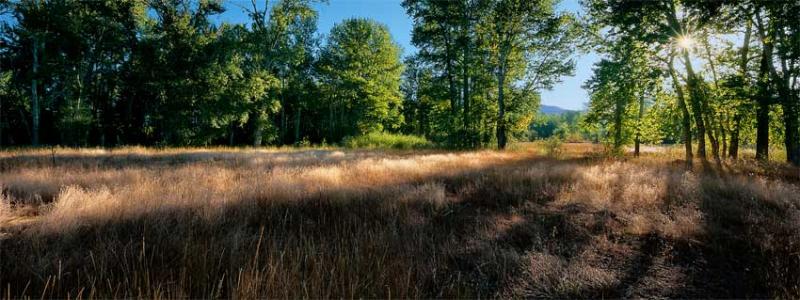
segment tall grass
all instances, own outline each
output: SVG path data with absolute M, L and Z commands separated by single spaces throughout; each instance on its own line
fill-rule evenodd
M 120 149 L 116 151 L 59 149 L 54 153 L 33 151 L 0 153 L 0 182 L 3 198 L 0 213 L 0 287 L 3 297 L 163 298 L 192 297 L 282 298 L 579 297 L 800 297 L 800 192 L 795 178 L 736 163 L 719 172 L 687 171 L 670 159 L 652 155 L 636 160 L 609 160 L 596 155 L 602 149 L 589 145 L 563 144 L 559 159 L 540 155 L 537 146 L 508 152 L 485 151 L 452 153 L 391 151 L 185 149 L 179 150 Z

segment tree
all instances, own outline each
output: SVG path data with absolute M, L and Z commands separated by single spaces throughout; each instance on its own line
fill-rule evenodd
M 573 49 L 571 45 L 575 35 L 572 29 L 572 18 L 568 15 L 559 15 L 555 13 L 555 2 L 549 1 L 500 0 L 492 2 L 488 19 L 480 30 L 485 36 L 490 49 L 490 65 L 496 79 L 498 112 L 496 137 L 498 148 L 504 149 L 508 141 L 507 130 L 509 122 L 506 117 L 506 92 L 509 85 L 522 82 L 522 90 L 527 93 L 535 92 L 538 88 L 548 88 L 562 76 L 571 73 L 574 66 L 573 60 L 565 59 Z
M 610 124 L 610 131 L 613 152 L 621 154 L 622 146 L 632 139 L 635 145 L 634 155 L 639 156 L 640 144 L 644 138 L 646 128 L 645 112 L 646 98 L 656 98 L 660 74 L 657 68 L 652 67 L 653 54 L 645 45 L 631 37 L 624 36 L 610 36 L 603 40 L 598 49 L 601 53 L 605 53 L 607 57 L 596 64 L 593 77 L 586 83 L 585 88 L 590 91 L 590 99 L 589 110 L 583 122 Z
M 750 45 L 752 34 L 752 21 L 748 15 L 744 21 L 745 27 L 744 35 L 742 45 L 739 51 L 736 67 L 739 72 L 724 82 L 725 86 L 730 92 L 730 96 L 737 100 L 734 110 L 733 121 L 733 127 L 731 134 L 728 156 L 733 159 L 738 159 L 740 141 L 740 137 L 744 119 L 746 118 L 749 111 L 749 100 L 755 98 L 752 91 L 749 87 L 751 85 L 749 72 L 750 50 Z
M 800 165 L 800 129 L 798 125 L 800 114 L 800 87 L 797 82 L 800 75 L 800 21 L 797 17 L 800 12 L 800 4 L 796 1 L 788 1 L 784 2 L 766 2 L 762 4 L 764 8 L 764 14 L 768 17 L 768 21 L 757 19 L 758 30 L 764 44 L 765 61 L 771 53 L 765 49 L 773 50 L 776 57 L 765 62 L 772 85 L 777 91 L 777 95 L 780 99 L 783 114 L 784 130 L 784 144 L 787 155 L 787 161 L 795 165 Z
M 348 19 L 332 28 L 328 42 L 321 53 L 319 65 L 324 92 L 330 95 L 329 99 L 331 114 L 339 113 L 338 119 L 331 117 L 331 140 L 338 140 L 345 136 L 363 134 L 386 129 L 398 129 L 403 121 L 401 112 L 402 100 L 400 92 L 400 80 L 403 68 L 400 58 L 400 48 L 392 39 L 385 25 L 366 19 Z
M 752 102 L 756 103 L 757 137 L 756 142 L 757 158 L 766 161 L 769 157 L 770 113 L 772 104 L 780 104 L 782 109 L 784 132 L 784 146 L 787 152 L 787 160 L 795 164 L 800 164 L 800 134 L 798 130 L 798 99 L 797 95 L 798 53 L 798 22 L 796 16 L 800 9 L 800 3 L 793 1 L 740 0 L 711 3 L 700 1 L 693 1 L 688 4 L 704 13 L 707 20 L 722 22 L 732 19 L 746 25 L 744 44 L 741 49 L 740 72 L 741 78 L 736 81 L 740 92 L 747 92 L 748 78 L 746 69 L 750 50 L 749 42 L 753 33 L 752 26 L 761 46 L 757 71 L 754 80 L 756 88 L 755 92 L 749 93 Z M 738 144 L 734 151 L 731 156 L 738 154 Z
M 295 124 L 294 143 L 299 142 L 301 112 L 304 106 L 304 94 L 295 92 L 312 89 L 310 79 L 314 62 L 313 49 L 316 45 L 314 34 L 316 30 L 317 14 L 308 0 L 280 0 L 271 9 L 267 1 L 260 9 L 255 0 L 251 0 L 251 7 L 246 10 L 252 21 L 249 50 L 251 60 L 251 69 L 268 74 L 276 79 L 272 91 L 253 103 L 252 111 L 255 130 L 253 142 L 254 146 L 260 146 L 268 125 L 269 115 L 280 109 L 280 115 L 278 121 L 278 137 L 282 143 L 287 140 L 288 124 L 288 111 L 294 112 Z
M 43 141 L 50 143 L 85 144 L 92 124 L 107 124 L 114 114 L 106 112 L 115 99 L 113 92 L 118 90 L 121 71 L 126 65 L 127 56 L 138 18 L 144 13 L 144 5 L 139 1 L 25 1 L 21 2 L 9 2 L 4 6 L 11 9 L 14 23 L 4 26 L 4 40 L 9 49 L 4 56 L 10 68 L 17 74 L 27 74 L 26 78 L 15 76 L 15 85 L 20 86 L 24 80 L 30 105 L 27 109 L 31 119 L 29 132 L 32 144 L 37 144 Z M 56 134 L 55 127 L 62 129 Z
M 49 4 L 44 1 L 37 0 L 19 3 L 13 6 L 13 11 L 14 17 L 17 21 L 18 26 L 12 28 L 9 33 L 10 37 L 10 43 L 9 47 L 16 48 L 14 52 L 17 60 L 23 60 L 23 49 L 27 51 L 30 67 L 27 71 L 30 84 L 29 87 L 29 98 L 30 96 L 29 108 L 31 116 L 31 124 L 29 130 L 31 145 L 38 146 L 40 142 L 40 127 L 41 107 L 39 91 L 41 87 L 39 83 L 41 61 L 40 62 L 41 51 L 49 32 L 47 16 Z M 3 7 L 9 7 L 7 2 Z
M 690 53 L 696 45 L 695 40 L 699 37 L 696 33 L 700 32 L 706 24 L 700 12 L 692 7 L 684 5 L 686 1 L 672 0 L 640 1 L 608 0 L 596 0 L 586 2 L 593 19 L 614 34 L 619 33 L 634 37 L 655 49 L 662 49 L 669 58 L 668 68 L 678 93 L 679 100 L 687 97 L 691 107 L 697 134 L 698 148 L 697 154 L 705 163 L 706 157 L 706 150 L 705 143 L 707 136 L 711 142 L 714 149 L 714 156 L 719 161 L 718 145 L 713 131 L 705 129 L 709 113 L 706 95 L 704 80 L 694 69 Z M 685 68 L 686 94 L 682 89 L 678 81 L 677 72 L 674 67 L 673 59 L 676 55 L 681 58 Z M 686 138 L 687 163 L 690 163 L 691 148 Z M 691 116 L 686 112 L 685 117 Z M 688 120 L 683 123 L 688 124 Z
M 446 77 L 448 84 L 448 96 L 450 103 L 451 116 L 455 116 L 458 110 L 459 95 L 457 95 L 456 68 L 458 56 L 456 49 L 458 19 L 466 13 L 463 6 L 458 6 L 464 2 L 462 1 L 405 0 L 402 5 L 407 9 L 409 15 L 416 21 L 412 34 L 414 44 L 421 49 L 419 55 L 422 59 L 436 63 L 438 68 L 442 70 L 442 77 Z
M 436 97 L 431 96 L 435 87 L 432 68 L 417 56 L 406 57 L 404 62 L 405 68 L 402 78 L 401 86 L 401 90 L 403 94 L 403 115 L 404 119 L 403 132 L 433 138 L 435 133 L 437 116 L 436 107 L 444 105 L 435 102 Z
M 486 49 L 482 47 L 477 25 L 482 22 L 490 1 L 482 0 L 465 0 L 447 1 L 425 0 L 404 0 L 403 5 L 414 21 L 414 28 L 412 32 L 412 42 L 419 50 L 416 58 L 430 64 L 434 75 L 432 79 L 438 81 L 436 85 L 446 85 L 446 93 L 444 97 L 449 100 L 449 114 L 445 115 L 448 135 L 447 142 L 455 146 L 474 147 L 480 142 L 476 137 L 480 135 L 473 121 L 474 115 L 482 112 L 476 112 L 472 104 L 476 95 L 475 85 L 476 77 L 486 71 L 479 58 Z
M 229 145 L 235 144 L 235 129 L 246 125 L 250 118 L 253 106 L 259 103 L 277 84 L 277 79 L 263 71 L 249 69 L 247 37 L 249 34 L 243 26 L 233 26 L 223 25 L 220 29 L 220 37 L 214 41 L 207 54 L 212 60 L 205 74 L 200 77 L 208 92 L 202 96 L 204 103 L 201 107 L 201 118 L 205 122 L 201 140 L 205 143 L 211 143 L 223 136 L 227 136 Z M 274 113 L 278 110 L 278 103 L 273 101 L 273 107 L 269 108 L 269 112 Z
M 3 145 L 3 131 L 5 127 L 6 123 L 4 122 L 3 115 L 3 108 L 4 100 L 10 96 L 11 90 L 10 84 L 11 78 L 11 72 L 0 72 L 0 147 L 4 146 Z

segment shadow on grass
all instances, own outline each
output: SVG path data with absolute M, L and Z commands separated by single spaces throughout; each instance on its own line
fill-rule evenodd
M 32 228 L 27 232 L 0 241 L 0 279 L 6 295 L 21 296 L 73 297 L 77 295 L 101 297 L 171 297 L 250 296 L 273 297 L 416 297 L 492 295 L 492 289 L 473 286 L 465 277 L 481 278 L 455 262 L 463 253 L 464 243 L 478 242 L 482 239 L 474 234 L 478 227 L 493 223 L 496 213 L 524 203 L 516 198 L 521 193 L 537 194 L 532 188 L 517 190 L 517 194 L 494 195 L 509 185 L 526 182 L 504 182 L 496 186 L 484 176 L 501 177 L 506 172 L 535 164 L 550 163 L 541 158 L 527 161 L 513 161 L 448 176 L 436 175 L 413 182 L 398 182 L 392 185 L 361 190 L 329 190 L 310 198 L 282 203 L 253 199 L 225 207 L 213 216 L 206 216 L 202 208 L 168 208 L 125 220 L 96 220 L 79 227 L 55 232 L 45 232 Z M 409 199 L 402 194 L 428 184 L 439 185 L 450 200 L 444 204 L 424 199 Z M 453 194 L 466 188 L 470 191 L 468 196 Z
M 236 152 L 214 151 L 198 151 L 178 153 L 137 153 L 124 150 L 105 152 L 99 154 L 61 153 L 48 154 L 44 153 L 32 154 L 24 153 L 7 156 L 0 156 L 0 174 L 5 173 L 12 175 L 17 174 L 21 170 L 47 169 L 43 176 L 36 176 L 29 178 L 27 184 L 20 187 L 11 184 L 0 182 L 0 195 L 11 200 L 12 204 L 39 205 L 52 203 L 59 191 L 55 187 L 44 189 L 35 187 L 52 187 L 49 183 L 60 181 L 53 179 L 62 176 L 66 178 L 85 172 L 98 172 L 124 170 L 143 170 L 159 172 L 189 166 L 212 167 L 234 170 L 246 169 L 267 172 L 277 168 L 288 169 L 353 164 L 371 159 L 393 159 L 413 157 L 421 155 L 432 155 L 444 153 L 440 150 L 408 151 L 390 150 L 386 151 L 354 150 L 341 151 L 337 150 L 315 150 L 262 151 L 256 150 Z M 73 184 L 86 188 L 83 184 Z
M 800 232 L 798 232 L 798 208 L 784 203 L 776 203 L 767 198 L 759 191 L 751 191 L 737 187 L 735 181 L 726 181 L 732 178 L 725 176 L 702 182 L 699 193 L 702 197 L 700 208 L 705 216 L 706 233 L 703 237 L 703 246 L 700 250 L 703 260 L 702 268 L 694 268 L 691 281 L 695 286 L 707 288 L 699 296 L 711 294 L 721 297 L 752 298 L 793 298 L 800 297 Z
M 39 297 L 226 297 L 317 298 L 350 297 L 382 298 L 459 297 L 775 297 L 796 295 L 798 278 L 797 233 L 783 221 L 770 221 L 783 216 L 781 209 L 746 199 L 713 181 L 699 186 L 703 201 L 698 205 L 705 217 L 705 234 L 694 241 L 666 237 L 656 232 L 635 235 L 618 231 L 621 221 L 611 210 L 594 210 L 579 204 L 560 206 L 549 205 L 578 180 L 579 169 L 598 161 L 582 158 L 563 160 L 529 158 L 448 175 L 439 175 L 362 190 L 332 190 L 292 202 L 272 202 L 265 199 L 252 199 L 224 207 L 210 216 L 200 208 L 171 208 L 124 220 L 104 220 L 60 232 L 31 231 L 0 240 L 0 286 L 4 295 Z M 662 211 L 669 213 L 684 201 L 682 183 L 670 175 Z M 613 199 L 623 198 L 627 177 L 619 175 L 613 185 Z M 658 282 L 667 276 L 670 284 Z
M 100 154 L 73 154 L 55 153 L 29 154 L 23 153 L 0 158 L 0 172 L 14 170 L 20 168 L 60 168 L 102 170 L 108 169 L 141 168 L 170 168 L 199 163 L 216 164 L 225 166 L 236 167 L 255 165 L 266 167 L 298 167 L 314 165 L 321 166 L 376 157 L 385 157 L 384 153 L 369 151 L 308 150 L 278 151 L 252 151 L 236 152 L 214 151 L 199 151 L 179 153 L 136 153 L 123 151 L 116 152 L 107 152 Z

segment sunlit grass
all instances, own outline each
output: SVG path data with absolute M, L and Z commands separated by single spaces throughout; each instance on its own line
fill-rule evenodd
M 2 198 L 0 205 L 0 280 L 2 295 L 40 297 L 132 297 L 155 298 L 196 297 L 278 298 L 383 297 L 415 298 L 424 297 L 797 297 L 800 261 L 800 206 L 797 169 L 782 165 L 759 165 L 751 161 L 727 162 L 722 170 L 684 170 L 681 153 L 672 147 L 646 147 L 642 158 L 606 158 L 600 145 L 562 143 L 558 158 L 548 154 L 539 143 L 515 145 L 511 151 L 467 151 L 463 152 L 382 150 L 302 149 L 86 149 L 24 150 L 0 153 Z

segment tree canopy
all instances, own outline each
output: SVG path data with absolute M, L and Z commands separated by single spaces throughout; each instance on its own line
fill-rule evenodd
M 383 133 L 419 135 L 441 146 L 465 148 L 488 147 L 505 148 L 509 142 L 548 135 L 606 141 L 618 155 L 632 143 L 637 154 L 641 143 L 677 143 L 685 145 L 686 164 L 739 158 L 739 148 L 754 146 L 757 159 L 769 160 L 771 149 L 785 150 L 788 161 L 800 165 L 800 38 L 797 1 L 583 0 L 583 15 L 561 9 L 557 0 L 405 0 L 401 3 L 412 23 L 411 42 L 419 51 L 405 54 L 385 25 L 370 19 L 346 19 L 324 34 L 317 31 L 318 8 L 325 2 L 294 0 L 236 2 L 173 0 L 41 0 L 19 1 L 4 0 L 0 2 L 0 132 L 0 146 L 36 145 L 103 146 L 130 145 L 276 145 L 308 143 L 338 143 L 347 137 Z M 574 71 L 576 55 L 589 50 L 601 56 L 584 88 L 591 94 L 586 109 L 563 118 L 537 115 L 541 91 L 550 89 Z M 226 9 L 241 9 L 249 19 L 239 24 L 217 21 Z

